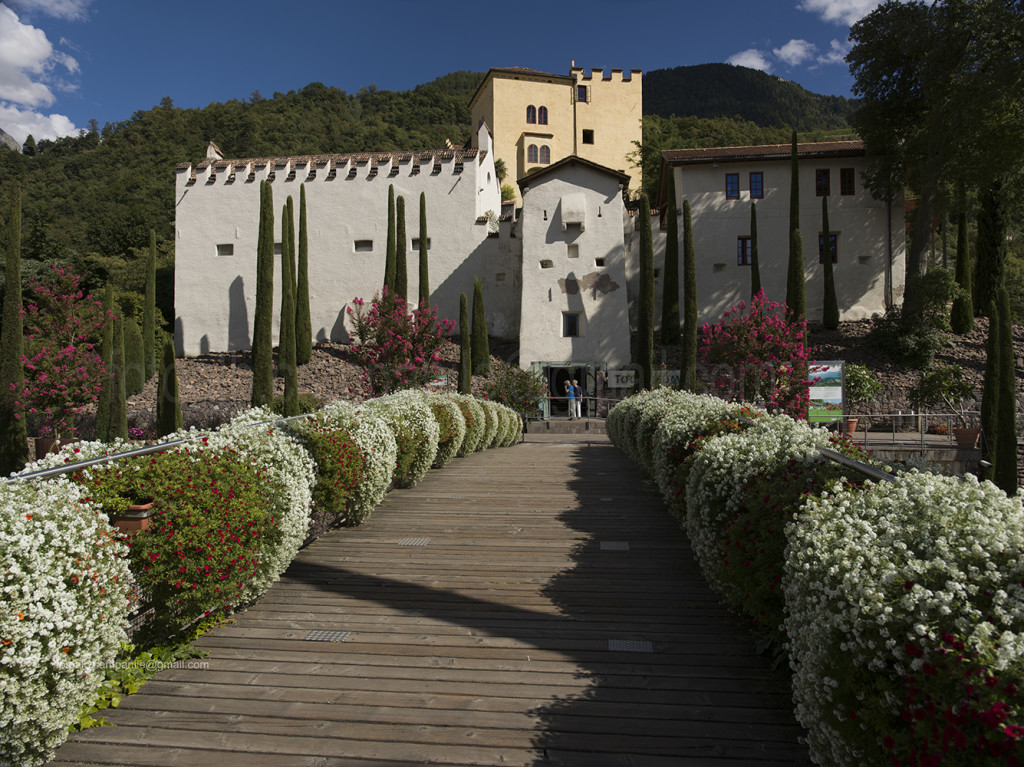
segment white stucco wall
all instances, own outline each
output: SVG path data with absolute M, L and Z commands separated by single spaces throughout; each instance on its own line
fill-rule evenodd
M 628 364 L 630 345 L 623 232 L 623 204 L 619 178 L 570 161 L 568 165 L 530 183 L 525 195 L 519 230 L 522 242 L 522 304 L 520 326 L 520 365 L 527 369 L 532 362 L 605 362 L 611 369 Z M 564 312 L 580 313 L 580 336 L 562 337 Z M 584 209 L 584 224 L 569 223 L 563 232 L 563 206 Z M 550 261 L 550 268 L 543 268 L 541 261 Z M 598 259 L 604 259 L 604 266 L 598 266 Z
M 294 200 L 297 233 L 300 186 L 306 190 L 309 237 L 309 274 L 312 329 L 314 340 L 349 340 L 345 310 L 355 296 L 370 299 L 383 285 L 387 230 L 387 201 L 389 184 L 406 200 L 408 294 L 413 302 L 418 294 L 418 252 L 411 244 L 419 235 L 419 193 L 426 193 L 431 303 L 439 306 L 441 315 L 458 321 L 460 292 L 472 296 L 474 275 L 484 281 L 489 333 L 511 339 L 518 332 L 519 296 L 513 273 L 517 266 L 513 253 L 488 234 L 487 211 L 500 212 L 500 196 L 487 136 L 483 136 L 484 155 L 467 158 L 461 171 L 455 167 L 459 150 L 437 150 L 441 170 L 435 173 L 431 161 L 423 161 L 417 174 L 412 161 L 396 163 L 394 176 L 390 159 L 378 154 L 340 165 L 333 179 L 322 166 L 310 180 L 311 158 L 281 158 L 254 165 L 255 179 L 249 182 L 247 165 L 237 165 L 233 182 L 224 171 L 208 184 L 212 164 L 199 164 L 194 183 L 190 183 L 191 167 L 178 168 L 176 188 L 175 300 L 177 353 L 186 355 L 250 348 L 255 296 L 260 183 L 274 167 L 275 240 L 280 241 L 282 207 L 290 195 Z M 275 274 L 275 312 L 280 304 L 280 263 Z M 217 245 L 231 246 L 234 255 L 218 255 Z M 356 241 L 372 241 L 371 249 L 356 251 Z M 287 181 L 291 169 L 296 177 Z M 275 344 L 278 322 L 274 321 Z

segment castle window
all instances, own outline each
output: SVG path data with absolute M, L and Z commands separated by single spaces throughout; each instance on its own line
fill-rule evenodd
M 737 266 L 750 266 L 752 262 L 752 239 L 748 236 L 742 236 L 737 238 Z
M 527 149 L 527 163 L 538 163 L 538 147 L 534 144 L 530 144 Z
M 495 277 L 495 281 L 498 282 L 504 282 L 506 278 L 506 273 L 496 273 Z
M 539 162 L 542 164 L 550 164 L 550 149 L 547 145 L 543 145 L 540 147 L 539 158 Z
M 354 245 L 354 252 L 373 252 L 373 241 L 368 239 L 365 240 L 355 240 Z
M 828 235 L 832 263 L 834 264 L 838 263 L 837 242 L 838 234 L 833 232 Z M 824 264 L 824 249 L 825 238 L 823 234 L 819 234 L 819 263 Z
M 526 122 L 529 124 L 537 124 L 537 108 L 533 105 L 528 105 L 526 112 Z
M 577 85 L 577 89 L 576 91 L 577 97 L 577 101 L 585 103 L 589 102 L 590 91 L 588 86 L 584 85 Z
M 725 176 L 726 182 L 726 199 L 735 200 L 739 200 L 739 174 L 735 173 L 730 173 Z
M 599 258 L 595 258 L 595 266 L 598 267 L 603 267 L 606 265 L 606 261 L 604 257 L 597 257 Z
M 830 196 L 830 171 L 827 169 L 818 169 L 816 172 L 816 196 Z
M 582 143 L 592 145 L 594 144 L 594 131 L 591 129 L 582 129 Z
M 553 261 L 549 259 L 542 259 L 540 262 L 540 268 L 544 269 L 548 269 L 553 268 Z
M 855 194 L 855 172 L 854 168 L 842 168 L 840 171 L 840 179 L 841 195 L 847 196 Z
M 548 125 L 548 111 L 546 106 L 539 106 L 537 113 L 537 120 L 538 124 L 544 125 Z
M 420 242 L 421 242 L 419 238 L 413 238 L 411 242 L 411 250 L 418 251 L 420 247 Z M 428 236 L 426 243 L 427 250 L 429 251 L 431 247 L 431 240 Z
M 764 195 L 763 172 L 750 172 L 750 195 L 751 199 L 763 199 Z
M 579 258 L 579 245 L 574 243 L 570 244 L 567 244 L 567 258 Z
M 216 252 L 218 256 L 234 256 L 234 248 L 233 244 L 216 244 Z
M 580 334 L 580 313 L 565 312 L 563 315 L 563 328 L 562 337 L 578 337 Z

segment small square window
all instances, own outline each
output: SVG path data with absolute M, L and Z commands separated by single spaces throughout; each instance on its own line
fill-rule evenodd
M 752 241 L 751 237 L 746 236 L 742 236 L 737 238 L 737 266 L 749 266 L 752 262 Z
M 373 248 L 373 240 L 356 240 L 354 243 L 354 248 L 355 252 L 372 252 Z
M 584 85 L 577 85 L 577 101 L 585 103 L 589 101 L 589 90 L 588 86 Z
M 579 244 L 567 244 L 567 258 L 579 258 Z
M 827 169 L 818 169 L 816 172 L 816 196 L 830 196 L 830 171 Z
M 842 168 L 840 171 L 840 177 L 841 195 L 847 196 L 855 194 L 855 177 L 856 179 L 855 169 L 851 168 Z
M 579 313 L 563 313 L 563 337 L 578 337 L 580 328 L 580 317 Z
M 731 173 L 726 175 L 726 199 L 735 200 L 739 200 L 739 174 Z
M 411 241 L 411 249 L 414 251 L 418 251 L 420 247 L 420 238 L 413 238 Z M 428 236 L 426 243 L 426 245 L 428 252 L 431 248 L 431 240 Z
M 594 145 L 594 131 L 591 129 L 582 129 L 582 144 Z
M 606 259 L 602 257 L 600 257 L 595 259 L 595 266 L 598 267 L 604 267 L 606 263 Z
M 540 261 L 540 268 L 544 269 L 548 269 L 553 268 L 553 261 L 549 259 L 544 259 Z
M 837 244 L 837 233 L 829 233 L 829 243 L 832 263 L 835 264 L 838 262 Z M 825 238 L 823 234 L 819 234 L 819 263 L 824 264 L 824 246 Z
M 506 273 L 496 273 L 495 277 L 495 281 L 501 283 L 499 282 L 504 282 L 506 278 Z
M 764 195 L 763 172 L 750 172 L 750 195 L 751 199 L 763 199 Z
M 218 256 L 234 256 L 234 248 L 233 244 L 216 244 L 216 252 Z

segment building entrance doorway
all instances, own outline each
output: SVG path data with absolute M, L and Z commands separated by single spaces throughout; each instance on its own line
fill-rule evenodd
M 551 406 L 550 413 L 551 417 L 570 417 L 569 404 L 566 392 L 566 383 L 575 380 L 579 381 L 583 394 L 587 395 L 586 382 L 586 367 L 582 366 L 563 367 L 559 366 L 550 366 L 548 370 L 548 385 L 551 398 Z

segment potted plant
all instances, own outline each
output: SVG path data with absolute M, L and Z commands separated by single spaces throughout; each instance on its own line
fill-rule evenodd
M 949 365 L 934 365 L 921 372 L 917 383 L 908 393 L 908 398 L 912 406 L 920 410 L 932 410 L 944 407 L 958 418 L 961 427 L 953 429 L 958 446 L 962 448 L 976 448 L 980 435 L 980 428 L 969 427 L 967 416 L 967 402 L 974 396 L 974 387 L 964 376 L 960 368 Z
M 882 391 L 882 384 L 871 370 L 862 364 L 851 363 L 844 366 L 844 403 L 848 413 L 854 404 L 861 404 L 873 400 Z M 847 416 L 844 421 L 845 430 L 851 433 L 856 430 L 858 418 L 853 416 Z

